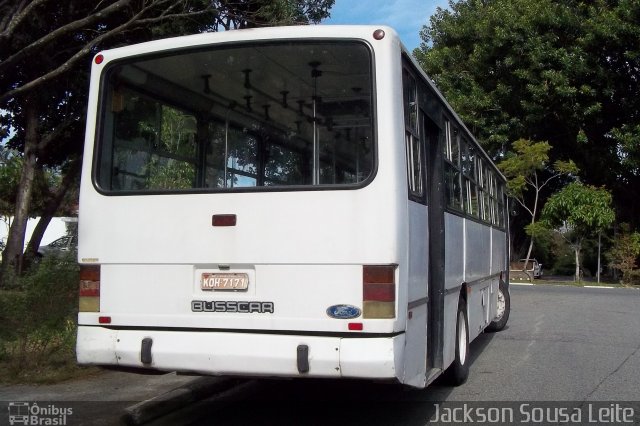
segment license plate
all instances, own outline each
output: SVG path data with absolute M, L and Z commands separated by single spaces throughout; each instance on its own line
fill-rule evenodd
M 244 273 L 202 273 L 201 280 L 201 289 L 208 291 L 240 291 L 247 290 L 249 282 L 248 274 Z

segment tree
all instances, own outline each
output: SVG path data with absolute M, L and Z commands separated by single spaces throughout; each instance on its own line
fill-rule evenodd
M 615 214 L 611 206 L 612 196 L 606 189 L 582 184 L 581 182 L 572 182 L 549 198 L 542 211 L 543 220 L 555 229 L 570 245 L 574 251 L 575 257 L 575 280 L 580 281 L 580 255 L 583 242 L 586 238 L 604 230 L 614 222 Z
M 530 217 L 530 222 L 526 229 L 530 239 L 525 261 L 523 267 L 525 271 L 531 255 L 537 230 L 536 224 L 540 201 L 541 191 L 553 181 L 564 175 L 576 174 L 578 170 L 573 161 L 562 161 L 558 160 L 550 167 L 549 162 L 549 152 L 551 148 L 548 142 L 535 142 L 524 139 L 519 139 L 512 144 L 514 154 L 508 156 L 497 165 L 508 179 L 507 186 L 509 195 L 520 204 Z M 533 200 L 529 191 L 533 192 Z
M 612 268 L 619 269 L 622 273 L 622 277 L 621 282 L 625 285 L 629 285 L 633 283 L 634 276 L 637 276 L 637 258 L 640 254 L 640 233 L 631 231 L 628 224 L 622 224 L 620 227 L 622 232 L 618 233 L 614 240 L 614 244 L 609 253 L 610 265 Z
M 611 188 L 621 218 L 636 226 L 640 221 L 640 205 L 636 201 L 640 196 L 640 64 L 640 2 L 634 0 L 606 1 L 504 0 L 463 0 L 451 2 L 449 10 L 439 9 L 420 33 L 424 42 L 413 54 L 486 149 L 496 157 L 505 151 L 509 142 L 522 138 L 539 141 L 548 141 L 553 148 L 549 153 L 551 163 L 560 158 L 572 158 L 581 170 L 581 177 L 585 183 Z
M 110 0 L 95 3 L 76 0 L 65 2 L 64 6 L 43 0 L 24 0 L 15 3 L 4 1 L 0 3 L 3 18 L 0 22 L 0 40 L 5 48 L 0 48 L 0 78 L 2 82 L 0 101 L 5 101 L 48 83 L 83 62 L 98 49 L 122 43 L 164 37 L 198 31 L 216 31 L 221 27 L 227 29 L 276 25 L 317 23 L 328 16 L 335 0 L 247 0 L 235 2 L 221 0 L 151 0 L 140 2 L 129 0 Z M 53 51 L 60 57 L 45 69 L 37 69 L 35 73 L 25 75 L 17 79 L 6 75 L 33 58 L 43 59 L 43 52 L 51 51 L 52 45 L 61 48 Z
M 176 35 L 205 31 L 289 23 L 304 23 L 317 22 L 326 16 L 335 0 L 246 0 L 238 2 L 228 2 L 220 0 L 108 0 L 96 3 L 74 0 L 61 4 L 45 0 L 23 0 L 15 2 L 0 1 L 0 110 L 9 111 L 0 116 L 0 132 L 6 136 L 10 127 L 16 130 L 8 144 L 21 152 L 22 167 L 13 214 L 14 218 L 3 255 L 2 271 L 15 264 L 20 268 L 27 219 L 30 211 L 35 177 L 41 167 L 66 165 L 63 169 L 77 174 L 77 168 L 66 164 L 80 158 L 86 106 L 86 91 L 90 58 L 100 49 Z M 63 177 L 60 182 L 72 181 Z
M 17 188 L 20 176 L 20 172 L 22 168 L 22 160 L 18 153 L 4 147 L 0 146 L 0 214 L 8 224 L 9 217 L 13 214 L 13 208 L 17 194 Z
M 46 188 L 46 194 L 40 199 L 44 202 L 39 210 L 40 219 L 33 231 L 25 252 L 25 259 L 27 263 L 36 258 L 41 241 L 48 226 L 55 214 L 60 212 L 64 215 L 77 215 L 77 205 L 78 191 L 69 191 L 73 187 L 78 188 L 79 171 L 81 167 L 81 162 L 79 158 L 74 158 L 67 162 L 65 169 L 62 173 L 62 178 L 56 179 L 55 185 L 51 185 Z

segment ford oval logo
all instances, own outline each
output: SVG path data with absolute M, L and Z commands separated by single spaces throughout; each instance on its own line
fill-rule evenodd
M 329 307 L 326 311 L 327 315 L 330 317 L 338 319 L 350 319 L 359 317 L 361 314 L 361 310 L 357 307 L 350 305 L 346 305 L 343 304 L 339 305 L 334 305 Z

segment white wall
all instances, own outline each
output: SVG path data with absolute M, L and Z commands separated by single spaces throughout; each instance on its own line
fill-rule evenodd
M 55 217 L 51 221 L 45 232 L 40 245 L 46 245 L 55 240 L 65 235 L 66 233 L 66 226 L 67 222 L 73 222 L 77 221 L 77 218 Z M 9 223 L 4 217 L 0 219 L 0 241 L 6 242 L 9 229 Z M 25 239 L 25 249 L 35 228 L 40 218 L 35 218 L 28 221 Z

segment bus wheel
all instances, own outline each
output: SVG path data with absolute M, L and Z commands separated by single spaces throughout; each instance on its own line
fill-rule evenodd
M 499 331 L 503 329 L 506 325 L 509 318 L 510 310 L 510 297 L 506 284 L 502 281 L 500 281 L 498 291 L 497 309 L 496 318 L 491 322 L 487 328 L 487 331 Z
M 466 382 L 469 374 L 469 336 L 467 314 L 466 303 L 464 299 L 460 298 L 457 311 L 456 330 L 455 353 L 455 357 L 454 361 L 449 368 L 447 372 L 450 384 L 457 386 Z

